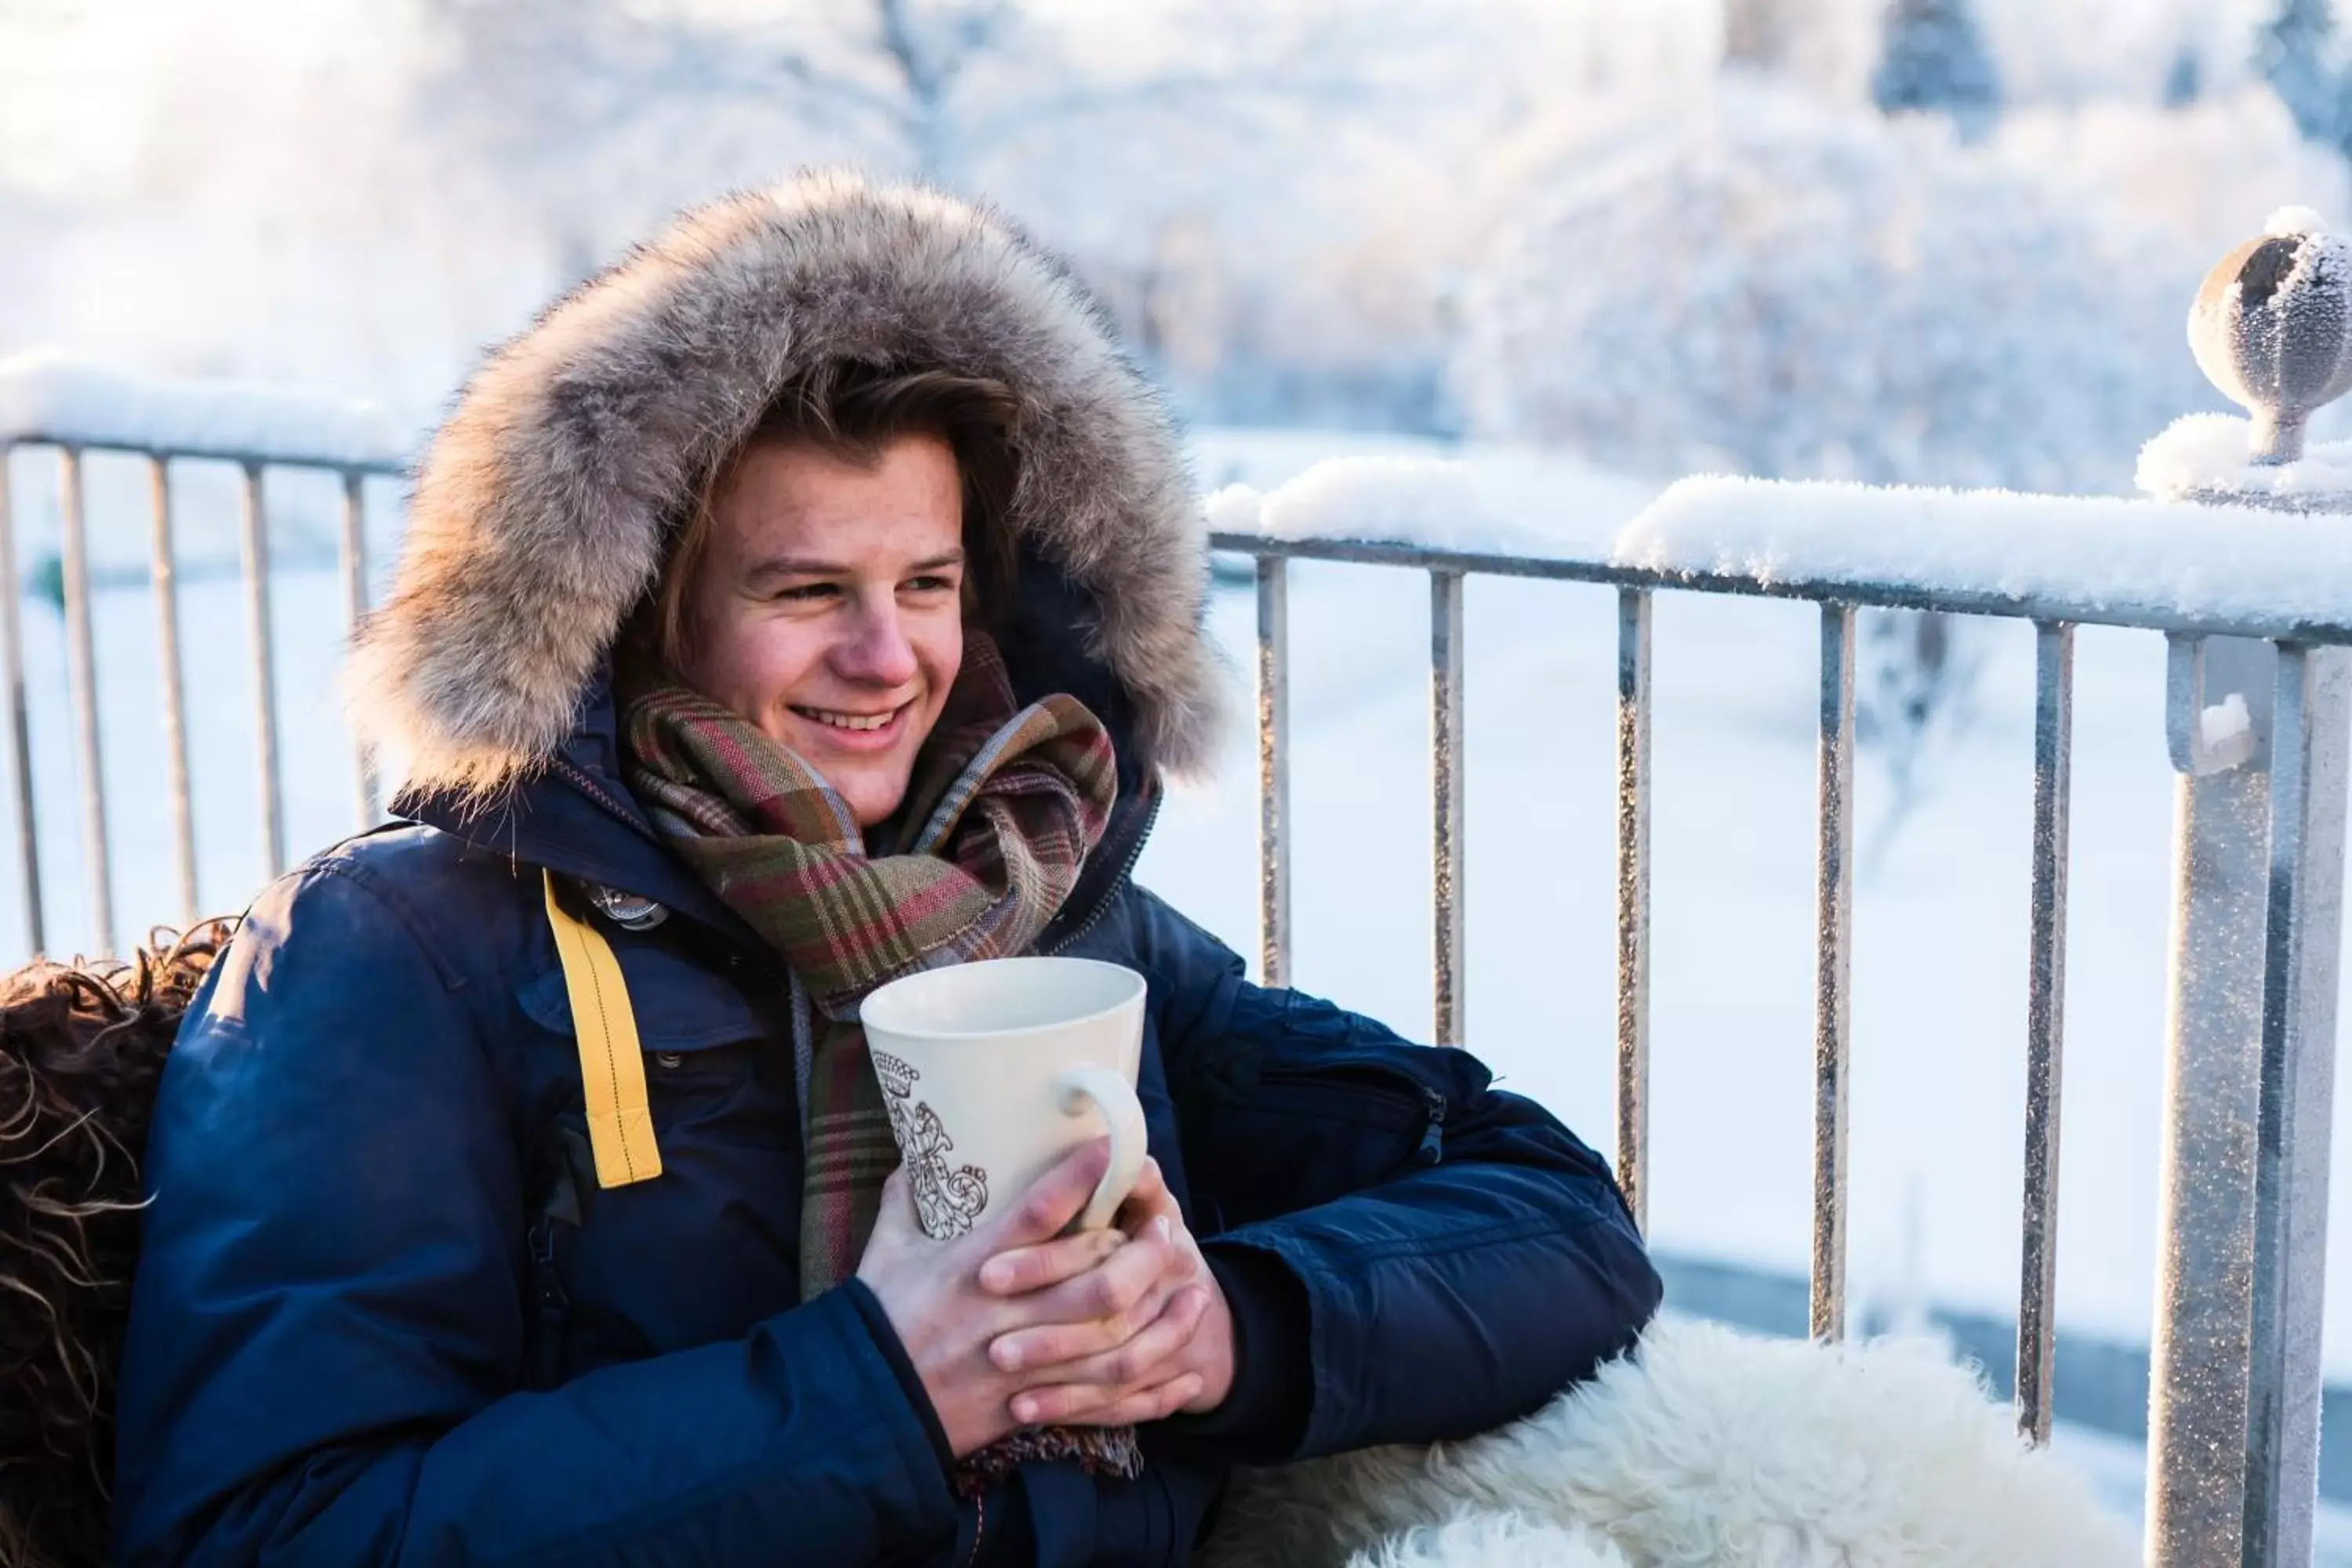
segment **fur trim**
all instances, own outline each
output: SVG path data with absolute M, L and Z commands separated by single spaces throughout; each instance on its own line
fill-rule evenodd
M 1424 1447 L 1386 1447 L 1250 1474 L 1240 1481 L 1200 1563 L 1206 1568 L 1696 1568 L 1703 1563 L 1771 1568 L 1850 1563 L 1889 1568 L 2122 1568 L 2139 1560 L 2130 1527 L 2095 1503 L 2081 1476 L 2015 1437 L 2009 1412 L 1932 1342 L 1899 1340 L 1841 1345 L 1758 1338 L 1707 1322 L 1660 1319 L 1634 1357 L 1612 1363 L 1528 1419 L 1468 1441 Z
M 1022 405 L 1022 472 L 1011 511 L 1014 528 L 1090 591 L 1102 612 L 1094 649 L 1137 702 L 1137 738 L 1150 764 L 1197 773 L 1211 757 L 1222 682 L 1200 628 L 1206 570 L 1204 531 L 1170 416 L 1114 342 L 1103 315 L 1063 269 L 996 215 L 933 192 L 828 173 L 730 198 L 696 211 L 551 309 L 533 328 L 495 353 L 471 379 L 423 461 L 394 592 L 357 637 L 347 686 L 355 725 L 423 790 L 483 797 L 549 761 L 575 724 L 582 698 L 618 629 L 658 572 L 667 522 L 707 468 L 740 440 L 786 379 L 814 363 L 847 356 L 992 375 L 1007 383 Z

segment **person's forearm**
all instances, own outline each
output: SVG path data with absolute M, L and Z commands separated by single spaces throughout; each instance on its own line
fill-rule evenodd
M 938 1448 L 849 1286 L 770 1321 L 746 1339 L 599 1370 L 548 1393 L 506 1396 L 441 1434 L 322 1452 L 234 1493 L 203 1518 L 125 1520 L 118 1554 L 124 1563 L 374 1563 L 768 1564 L 785 1559 L 857 1564 L 884 1561 L 935 1537 L 943 1552 L 954 1538 L 960 1516 Z M 183 1489 L 149 1484 L 151 1502 Z
M 1274 1462 L 1382 1443 L 1459 1438 L 1528 1413 L 1553 1394 L 1629 1346 L 1657 1307 L 1661 1288 L 1633 1228 L 1606 1186 L 1524 1167 L 1448 1163 L 1307 1212 L 1244 1226 L 1220 1240 L 1225 1250 L 1255 1249 L 1297 1281 L 1308 1327 L 1288 1329 L 1307 1386 L 1305 1415 L 1290 1414 L 1290 1445 L 1268 1448 L 1272 1425 L 1253 1433 L 1249 1462 Z M 1384 1238 L 1374 1249 L 1361 1244 L 1367 1234 Z

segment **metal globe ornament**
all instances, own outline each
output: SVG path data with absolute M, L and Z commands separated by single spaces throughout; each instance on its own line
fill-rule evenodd
M 2274 216 L 2267 233 L 2236 247 L 2208 273 L 2191 308 L 2188 325 L 2189 343 L 2198 363 L 2217 387 L 2252 416 L 2251 460 L 2263 466 L 2292 463 L 2303 457 L 2305 424 L 2311 413 L 2352 388 L 2352 248 L 2323 232 L 2316 215 L 2297 208 Z

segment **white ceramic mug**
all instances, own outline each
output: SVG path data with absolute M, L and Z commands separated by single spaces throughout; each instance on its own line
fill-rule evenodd
M 1146 983 L 1139 973 L 1115 963 L 1066 957 L 1023 957 L 966 963 L 909 975 L 876 989 L 861 1005 L 861 1020 L 924 1230 L 937 1239 L 965 1234 L 995 1205 L 1013 1201 L 1079 1143 L 1108 1133 L 1111 1161 L 1077 1223 L 1082 1230 L 1107 1226 L 1131 1191 L 1146 1159 L 1147 1129 L 1133 1084 L 1139 1067 Z

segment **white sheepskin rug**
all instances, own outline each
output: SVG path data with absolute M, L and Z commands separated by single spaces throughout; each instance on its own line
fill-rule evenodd
M 2016 1437 L 2010 1411 L 1930 1342 L 1890 1340 L 1837 1346 L 1753 1336 L 1703 1321 L 1661 1319 L 1636 1352 L 1523 1421 L 1463 1443 L 1377 1449 L 1240 1476 L 1216 1533 L 1198 1559 L 1204 1568 L 1677 1568 L 1708 1563 L 1767 1568 L 2126 1568 L 2139 1562 L 2135 1531 L 2099 1506 L 2076 1473 Z

